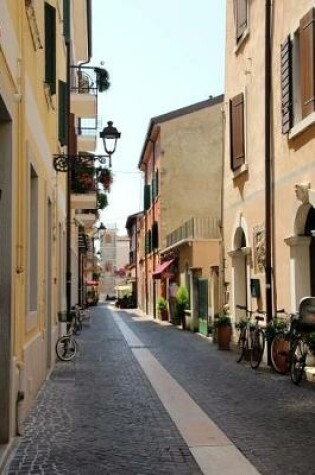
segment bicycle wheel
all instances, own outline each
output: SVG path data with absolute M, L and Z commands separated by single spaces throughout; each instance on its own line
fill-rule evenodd
M 263 355 L 265 347 L 265 335 L 264 331 L 260 328 L 257 328 L 253 331 L 252 336 L 252 341 L 251 356 L 250 361 L 251 367 L 256 370 L 259 366 L 261 362 Z
M 239 338 L 238 341 L 238 355 L 236 360 L 237 362 L 241 362 L 241 361 L 244 357 L 247 347 L 246 332 L 246 328 L 243 328 L 240 332 Z
M 58 358 L 63 361 L 69 361 L 73 359 L 76 354 L 77 349 L 77 345 L 76 341 L 73 337 L 67 336 L 62 336 L 57 340 L 56 345 L 56 353 Z
M 273 367 L 275 371 L 281 374 L 286 374 L 289 369 L 289 342 L 284 332 L 280 332 L 276 334 L 271 343 L 271 362 Z
M 292 346 L 292 350 L 290 358 L 290 374 L 292 382 L 297 385 L 301 382 L 303 375 L 305 364 L 306 358 L 306 354 L 304 351 L 304 344 L 302 339 L 297 339 Z

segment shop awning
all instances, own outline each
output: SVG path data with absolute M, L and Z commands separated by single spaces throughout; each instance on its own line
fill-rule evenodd
M 155 270 L 152 274 L 152 275 L 154 279 L 158 279 L 161 278 L 162 273 L 169 267 L 174 260 L 175 259 L 173 259 L 165 261 L 157 266 Z
M 86 285 L 91 286 L 95 286 L 99 285 L 99 282 L 97 281 L 91 280 L 87 280 L 86 283 Z

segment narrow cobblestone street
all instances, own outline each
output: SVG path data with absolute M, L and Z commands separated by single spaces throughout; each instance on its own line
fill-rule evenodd
M 91 325 L 85 327 L 79 339 L 79 353 L 74 362 L 58 363 L 43 387 L 25 423 L 24 435 L 20 437 L 4 471 L 5 475 L 36 474 L 101 474 L 126 475 L 159 474 L 190 475 L 217 472 L 201 470 L 186 442 L 162 403 L 163 394 L 158 395 L 135 356 L 140 346 L 151 354 L 204 412 L 227 436 L 261 474 L 276 475 L 314 474 L 315 387 L 304 381 L 300 387 L 295 387 L 287 377 L 282 377 L 264 369 L 253 371 L 246 364 L 236 364 L 234 353 L 217 351 L 217 347 L 199 335 L 181 331 L 170 325 L 160 325 L 152 320 L 141 318 L 131 311 L 119 311 L 103 305 L 95 308 Z M 223 475 L 236 473 L 232 465 Z

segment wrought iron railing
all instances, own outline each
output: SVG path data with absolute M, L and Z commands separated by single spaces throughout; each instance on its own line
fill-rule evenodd
M 71 92 L 75 92 L 79 94 L 90 94 L 95 95 L 108 89 L 110 84 L 108 72 L 103 68 L 88 66 L 83 67 L 79 66 L 71 66 Z

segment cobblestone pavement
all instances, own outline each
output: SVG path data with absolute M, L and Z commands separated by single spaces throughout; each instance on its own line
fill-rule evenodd
M 56 366 L 49 379 L 44 385 L 25 423 L 25 433 L 16 449 L 12 454 L 5 470 L 5 475 L 39 474 L 104 475 L 138 475 L 153 474 L 196 475 L 201 473 L 187 446 L 181 437 L 143 372 L 106 307 L 97 307 L 93 313 L 92 326 L 84 328 L 79 339 L 80 350 L 75 360 L 69 363 L 59 362 Z
M 96 307 L 91 328 L 84 329 L 80 338 L 80 353 L 73 363 L 58 363 L 50 378 L 45 384 L 26 422 L 24 436 L 9 462 L 5 475 L 30 474 L 111 474 L 116 475 L 201 474 L 186 445 L 150 385 L 106 307 Z M 225 433 L 263 475 L 315 475 L 314 451 L 315 417 L 315 386 L 305 382 L 296 388 L 288 377 L 278 375 L 264 369 L 253 371 L 247 363 L 236 364 L 234 353 L 220 351 L 207 339 L 195 334 L 139 318 L 130 311 L 119 311 L 119 315 L 141 341 L 205 412 Z
M 125 311 L 125 321 L 144 344 L 150 347 L 150 351 L 204 411 L 226 434 L 229 438 L 253 464 L 262 475 L 315 475 L 315 385 L 304 381 L 297 387 L 292 384 L 289 377 L 276 374 L 269 370 L 264 369 L 252 370 L 248 363 L 236 364 L 234 352 L 219 351 L 215 345 L 199 335 L 169 327 L 160 326 L 153 322 L 144 324 L 136 319 L 131 319 Z

